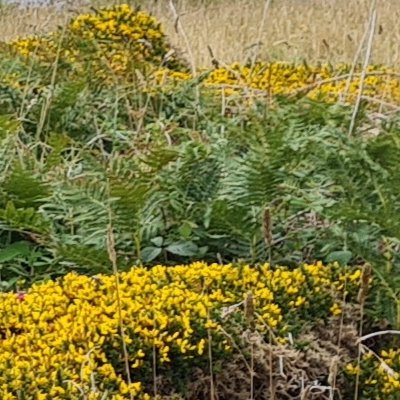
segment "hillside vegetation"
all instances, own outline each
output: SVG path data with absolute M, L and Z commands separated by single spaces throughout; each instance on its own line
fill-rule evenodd
M 51 32 L 15 38 L 1 43 L 0 76 L 0 267 L 0 398 L 5 399 L 220 399 L 231 398 L 244 399 L 397 399 L 400 385 L 400 355 L 395 337 L 400 326 L 399 270 L 400 218 L 400 129 L 398 113 L 400 106 L 400 70 L 369 61 L 366 41 L 359 61 L 348 63 L 287 62 L 270 60 L 260 51 L 245 61 L 224 63 L 213 55 L 212 66 L 199 65 L 190 49 L 174 45 L 157 18 L 142 9 L 121 5 L 81 13 Z M 177 30 L 185 37 L 184 26 L 176 19 Z

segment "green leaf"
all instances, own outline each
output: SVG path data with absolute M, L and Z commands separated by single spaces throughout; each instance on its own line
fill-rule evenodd
M 198 246 L 194 243 L 190 241 L 185 241 L 187 242 L 177 242 L 173 243 L 166 248 L 167 251 L 173 254 L 181 256 L 194 256 L 198 251 Z
M 343 266 L 347 265 L 351 259 L 353 255 L 352 256 L 352 252 L 344 250 L 340 251 L 336 251 L 332 252 L 327 256 L 326 260 L 328 263 L 337 262 Z
M 72 267 L 76 270 L 82 272 L 87 272 L 89 269 L 92 274 L 100 273 L 104 273 L 105 271 L 109 271 L 110 265 L 109 257 L 106 249 L 96 247 L 82 244 L 69 244 L 61 243 L 53 250 L 60 263 L 64 266 Z M 119 264 L 120 268 L 123 265 Z
M 208 246 L 203 246 L 199 248 L 198 252 L 200 256 L 204 256 L 206 255 L 209 248 Z
M 7 229 L 11 231 L 17 231 L 26 230 L 37 233 L 44 234 L 50 232 L 51 228 L 51 223 L 46 220 L 44 216 L 33 208 L 17 208 L 13 202 L 9 201 L 3 209 L 0 209 L 0 226 L 3 229 Z
M 6 281 L 0 281 L 0 291 L 9 291 L 16 282 L 18 281 L 19 277 L 15 277 L 11 279 Z
M 160 236 L 153 238 L 150 240 L 155 246 L 159 248 L 162 247 L 164 240 L 164 238 Z
M 192 227 L 190 223 L 188 222 L 184 222 L 179 229 L 179 233 L 184 239 L 188 239 L 191 235 L 192 231 Z
M 10 261 L 20 256 L 27 256 L 30 252 L 31 247 L 29 243 L 25 241 L 21 241 L 19 242 L 13 243 L 2 249 L 0 249 L 0 263 L 4 263 L 5 262 Z
M 19 165 L 14 167 L 12 173 L 7 178 L 2 185 L 9 199 L 11 199 L 17 208 L 32 208 L 37 209 L 42 201 L 40 200 L 49 195 L 48 186 L 35 176 L 35 170 L 25 169 Z
M 149 262 L 153 261 L 155 259 L 161 254 L 162 250 L 160 247 L 156 247 L 150 246 L 149 247 L 145 247 L 141 252 L 142 261 L 146 263 Z
M 18 130 L 20 124 L 18 120 L 12 115 L 0 115 L 0 140 L 11 134 L 15 134 Z

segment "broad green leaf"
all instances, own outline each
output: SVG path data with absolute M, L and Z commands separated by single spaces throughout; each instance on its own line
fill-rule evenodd
M 164 241 L 163 237 L 159 236 L 154 238 L 153 238 L 150 240 L 155 246 L 159 248 L 162 247 Z
M 145 263 L 153 261 L 155 259 L 161 254 L 162 250 L 160 247 L 156 247 L 148 246 L 150 247 L 145 247 L 141 252 L 142 261 Z
M 344 250 L 340 251 L 336 251 L 332 252 L 327 256 L 326 260 L 328 263 L 337 262 L 341 265 L 344 266 L 348 264 L 352 257 L 352 252 Z
M 181 256 L 194 256 L 198 251 L 198 246 L 194 243 L 190 241 L 186 241 L 188 242 L 177 242 L 173 243 L 166 248 L 167 251 L 173 254 Z
M 4 248 L 0 249 L 0 263 L 2 263 L 13 260 L 14 259 L 21 256 L 26 256 L 30 253 L 31 247 L 29 243 L 24 241 L 20 241 L 20 242 L 13 243 Z

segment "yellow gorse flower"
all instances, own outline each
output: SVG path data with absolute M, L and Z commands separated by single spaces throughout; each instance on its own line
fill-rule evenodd
M 194 78 L 188 69 L 184 61 L 180 60 L 173 48 L 169 44 L 160 23 L 151 15 L 124 4 L 109 8 L 102 8 L 94 13 L 81 14 L 70 21 L 65 33 L 55 32 L 46 36 L 34 36 L 18 39 L 11 43 L 11 47 L 23 57 L 33 57 L 44 63 L 53 65 L 58 54 L 58 73 L 62 71 L 80 76 L 90 69 L 90 77 L 105 84 L 114 84 L 116 79 L 127 83 L 135 76 L 138 70 L 144 73 L 146 90 L 155 92 L 173 90 L 178 84 Z M 359 93 L 361 82 L 361 65 L 350 74 L 353 66 L 344 64 L 332 65 L 328 64 L 312 65 L 283 62 L 260 62 L 252 66 L 236 63 L 212 70 L 200 69 L 197 74 L 206 74 L 199 85 L 209 93 L 251 105 L 256 98 L 283 96 L 305 96 L 311 99 L 334 103 L 341 101 L 345 103 L 353 103 Z M 386 101 L 398 103 L 400 99 L 400 80 L 398 71 L 393 68 L 379 65 L 368 65 L 363 83 L 363 97 L 372 103 Z
M 360 382 L 365 384 L 368 388 L 367 391 L 373 389 L 377 399 L 382 394 L 388 399 L 397 399 L 400 388 L 400 349 L 390 348 L 386 350 L 381 350 L 379 355 L 373 352 L 367 352 L 361 357 L 360 364 L 356 365 L 355 363 L 347 365 L 345 372 L 350 375 L 360 374 Z M 371 392 L 367 393 L 371 396 Z
M 214 350 L 226 352 L 231 350 L 231 344 L 220 331 L 222 325 L 229 330 L 229 317 L 222 317 L 224 308 L 241 302 L 251 290 L 253 297 L 258 331 L 267 335 L 273 330 L 282 343 L 286 342 L 282 335 L 291 321 L 285 320 L 285 315 L 294 315 L 311 306 L 321 308 L 321 304 L 333 303 L 332 283 L 341 281 L 344 275 L 354 276 L 355 271 L 339 270 L 337 266 L 306 265 L 290 270 L 283 267 L 272 268 L 267 264 L 255 268 L 248 265 L 224 265 L 199 263 L 170 267 L 159 265 L 152 268 L 136 267 L 119 275 L 119 288 L 121 307 L 119 314 L 115 276 L 99 275 L 93 278 L 71 273 L 58 280 L 33 285 L 24 296 L 13 293 L 0 293 L 0 335 L 0 398 L 12 398 L 23 388 L 28 393 L 50 393 L 53 399 L 63 399 L 65 394 L 77 397 L 82 391 L 92 397 L 93 387 L 100 393 L 107 391 L 116 398 L 125 399 L 132 395 L 146 398 L 143 384 L 135 379 L 135 371 L 148 370 L 155 350 L 158 365 L 176 362 L 181 357 L 207 357 L 208 335 L 212 331 Z M 133 383 L 128 384 L 121 373 L 123 369 L 121 360 L 122 342 L 119 316 L 121 315 Z M 239 308 L 236 313 L 243 318 L 245 312 Z M 350 282 L 347 291 L 352 287 Z
M 183 63 L 177 59 L 169 44 L 160 24 L 155 17 L 124 4 L 108 8 L 101 8 L 94 13 L 81 14 L 70 21 L 65 32 L 58 31 L 44 36 L 32 36 L 16 40 L 11 43 L 11 48 L 24 57 L 32 57 L 43 63 L 52 64 L 57 60 L 59 74 L 63 71 L 72 74 L 82 74 L 90 68 L 90 77 L 103 80 L 107 83 L 112 83 L 116 78 L 134 73 L 135 69 L 147 67 L 153 69 L 163 64 L 170 68 L 183 67 Z M 168 54 L 168 60 L 164 59 Z
M 252 67 L 236 63 L 228 66 L 210 71 L 202 83 L 203 87 L 214 90 L 214 92 L 225 97 L 234 97 L 241 100 L 263 97 L 302 95 L 315 100 L 322 100 L 332 104 L 340 100 L 346 103 L 353 103 L 358 95 L 361 82 L 361 67 L 356 68 L 354 74 L 350 77 L 351 66 L 346 64 L 309 66 L 304 64 L 294 64 L 281 62 L 273 63 L 259 63 Z M 376 65 L 370 65 L 367 69 L 367 75 L 364 83 L 363 96 L 372 100 L 378 96 L 380 100 L 386 100 L 396 103 L 400 102 L 400 75 L 392 68 Z M 182 73 L 166 69 L 162 69 L 154 72 L 154 80 L 160 87 L 173 85 L 180 81 L 184 81 L 192 78 L 190 74 L 186 72 Z

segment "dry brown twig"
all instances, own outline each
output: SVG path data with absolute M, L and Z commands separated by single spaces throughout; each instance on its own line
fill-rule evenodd
M 358 295 L 357 300 L 360 304 L 360 311 L 359 336 L 362 337 L 363 327 L 364 312 L 365 304 L 368 293 L 372 271 L 371 265 L 365 264 L 363 267 L 362 272 L 360 289 Z M 359 345 L 358 348 L 357 362 L 357 366 L 358 370 L 357 370 L 355 386 L 354 393 L 354 400 L 358 399 L 359 392 L 360 378 L 360 373 L 361 355 L 362 351 L 361 349 L 361 345 Z
M 210 329 L 208 327 L 207 332 L 207 338 L 209 363 L 209 367 L 210 391 L 210 400 L 215 400 L 216 396 L 215 389 L 214 374 L 213 367 L 213 363 L 212 342 L 212 334 Z M 210 319 L 209 310 L 207 311 L 208 315 L 208 319 Z
M 180 20 L 180 17 L 178 13 L 174 3 L 173 0 L 169 0 L 169 6 L 174 18 L 174 26 L 176 33 L 180 34 L 182 37 L 185 43 L 187 52 L 188 52 L 190 60 L 192 76 L 196 78 L 197 72 L 197 70 L 194 56 L 191 45 L 185 30 Z
M 112 267 L 114 277 L 115 281 L 115 290 L 117 302 L 118 310 L 118 320 L 121 338 L 125 369 L 128 384 L 130 385 L 132 383 L 130 371 L 129 358 L 125 336 L 125 327 L 123 322 L 122 313 L 122 304 L 120 290 L 119 271 L 118 273 L 117 257 L 115 247 L 115 239 L 113 229 L 113 224 L 112 211 L 110 207 L 108 211 L 109 215 L 109 222 L 107 228 L 107 250 Z M 133 394 L 130 394 L 130 399 L 133 400 Z

